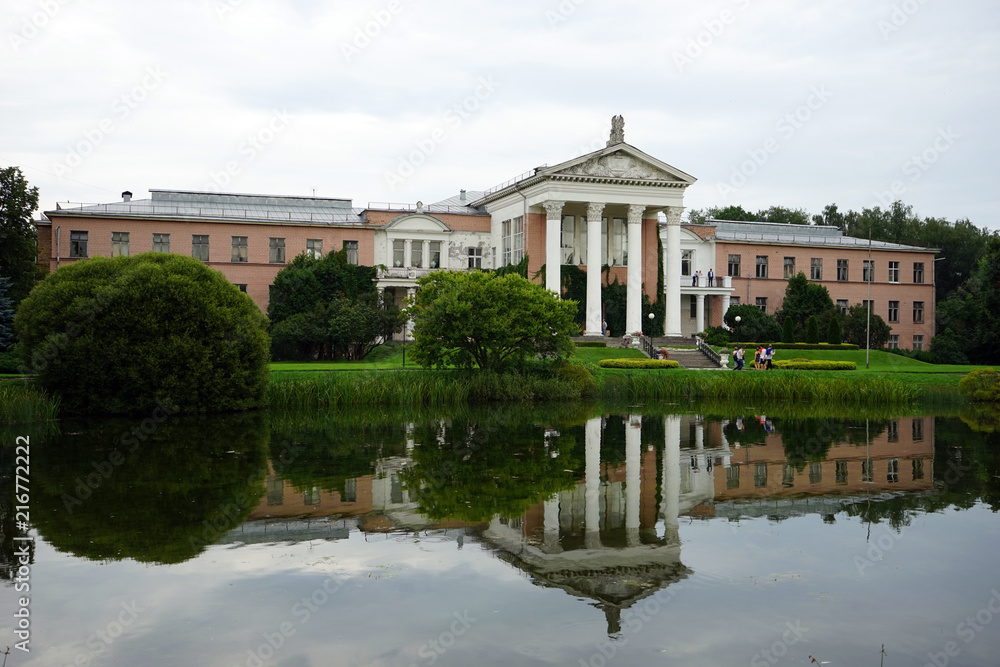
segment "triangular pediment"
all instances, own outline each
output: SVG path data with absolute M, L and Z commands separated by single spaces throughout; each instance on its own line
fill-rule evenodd
M 689 185 L 695 182 L 695 178 L 627 144 L 620 143 L 545 169 L 540 174 L 552 177 L 588 177 L 598 179 L 645 181 L 660 183 L 672 183 Z

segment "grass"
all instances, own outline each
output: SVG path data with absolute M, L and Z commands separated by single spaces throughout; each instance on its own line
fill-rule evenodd
M 576 348 L 571 360 L 578 363 L 590 363 L 595 364 L 604 359 L 618 359 L 625 358 L 646 359 L 647 357 L 639 350 L 632 348 L 612 348 Z
M 775 350 L 775 359 L 804 359 L 815 360 L 848 361 L 856 363 L 859 371 L 872 371 L 906 373 L 967 373 L 977 368 L 983 368 L 986 366 L 963 366 L 930 364 L 899 355 L 877 350 L 870 351 L 870 367 L 866 369 L 866 350 L 856 350 L 831 351 L 825 350 Z M 747 364 L 752 368 L 753 350 L 747 349 Z
M 0 383 L 0 425 L 11 425 L 50 421 L 57 419 L 59 411 L 59 399 L 50 396 L 30 383 L 26 382 L 9 381 Z

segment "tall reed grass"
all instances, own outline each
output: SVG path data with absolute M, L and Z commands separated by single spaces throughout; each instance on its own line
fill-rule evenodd
M 680 374 L 639 372 L 607 374 L 598 388 L 599 396 L 606 400 L 683 400 L 690 401 L 734 399 L 768 401 L 808 401 L 840 406 L 894 406 L 910 404 L 920 397 L 920 389 L 896 379 L 873 376 L 816 377 L 808 373 L 713 373 L 705 372 Z
M 0 382 L 0 424 L 6 425 L 23 424 L 57 420 L 59 412 L 59 401 L 57 397 L 50 396 L 43 390 L 36 387 L 32 384 L 21 380 Z

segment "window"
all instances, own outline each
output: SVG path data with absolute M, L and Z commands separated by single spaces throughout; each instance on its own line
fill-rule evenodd
M 351 241 L 345 240 L 343 244 L 343 248 L 346 252 L 346 260 L 348 264 L 357 265 L 359 264 L 358 248 L 358 241 Z
M 922 480 L 924 477 L 924 463 L 923 459 L 912 459 L 912 479 L 915 481 Z
M 768 271 L 768 258 L 765 256 L 756 256 L 756 277 L 760 279 L 766 279 Z
M 767 463 L 756 463 L 754 473 L 754 483 L 755 487 L 767 487 Z
M 818 462 L 810 462 L 809 475 L 809 484 L 817 484 L 822 482 L 822 463 Z
M 736 278 L 740 277 L 740 273 L 741 255 L 737 254 L 728 254 L 728 275 Z
M 732 464 L 727 470 L 727 489 L 738 489 L 740 482 L 740 464 Z
M 346 479 L 344 485 L 344 491 L 341 498 L 342 502 L 357 502 L 357 482 L 356 478 Z
M 283 504 L 283 491 L 284 485 L 282 479 L 277 477 L 271 477 L 267 479 L 266 492 L 267 504 L 270 506 L 279 506 Z
M 269 263 L 285 263 L 285 238 L 270 238 L 269 243 Z
M 192 235 L 192 257 L 205 262 L 209 261 L 209 235 Z
M 922 418 L 913 418 L 911 427 L 912 433 L 912 441 L 917 442 L 922 441 L 924 436 L 924 422 Z
M 839 299 L 836 301 L 836 305 L 842 314 L 847 314 L 848 310 L 848 300 L 844 299 Z
M 887 474 L 887 483 L 898 483 L 899 479 L 899 464 L 898 459 L 891 459 L 888 461 Z
M 756 306 L 766 313 L 767 311 L 767 297 L 756 297 Z
M 846 460 L 837 460 L 835 463 L 835 468 L 836 484 L 848 484 L 848 465 Z
M 891 420 L 888 422 L 887 433 L 887 441 L 891 443 L 895 443 L 899 441 L 899 420 Z
M 924 323 L 924 301 L 914 301 L 913 306 L 913 323 Z
M 692 265 L 693 251 L 689 250 L 683 250 L 681 257 L 681 266 L 682 276 L 692 276 Z
M 318 259 L 322 258 L 323 252 L 323 243 L 322 239 L 307 239 L 306 246 L 306 255 L 314 259 Z
M 247 291 L 247 284 L 235 284 L 235 285 L 241 292 L 246 293 Z
M 866 299 L 862 301 L 862 305 L 863 307 L 866 311 L 867 312 L 869 308 L 871 309 L 872 313 L 874 313 L 874 309 L 873 302 L 870 301 Z
M 785 257 L 783 265 L 783 276 L 785 279 L 789 279 L 795 276 L 795 257 Z
M 697 317 L 697 298 L 694 294 L 689 296 L 690 301 L 689 306 L 689 313 L 691 318 L 693 319 Z
M 888 349 L 899 349 L 899 336 L 895 334 L 890 334 L 888 344 Z
M 899 261 L 891 261 L 888 263 L 889 267 L 889 282 L 898 283 L 899 281 Z
M 170 253 L 170 234 L 153 234 L 153 245 L 152 250 L 155 252 L 163 252 Z
M 428 267 L 431 269 L 437 269 L 441 268 L 441 241 L 431 241 L 429 244 L 429 262 Z
M 242 236 L 232 236 L 232 243 L 231 262 L 235 262 L 244 263 L 248 261 L 248 237 Z
M 563 215 L 561 223 L 561 263 L 564 265 L 573 265 L 575 257 L 574 251 L 576 247 L 576 231 L 575 216 L 571 215 Z
M 401 268 L 405 266 L 405 242 L 402 240 L 393 240 L 393 268 Z
M 84 231 L 70 231 L 70 258 L 84 258 L 88 257 L 88 232 Z
M 784 463 L 782 467 L 782 487 L 794 487 L 794 466 L 787 463 Z
M 524 220 L 522 216 L 501 222 L 502 244 L 502 253 L 503 265 L 516 264 L 520 262 L 523 258 L 524 250 Z
M 919 284 L 924 283 L 924 262 L 914 262 L 913 267 L 913 282 Z
M 303 493 L 303 501 L 305 505 L 319 505 L 321 501 L 320 488 L 315 486 L 310 489 L 308 487 Z
M 822 270 L 823 262 L 822 258 L 811 258 L 811 264 L 810 279 L 813 281 L 822 281 Z
M 628 227 L 625 219 L 621 218 L 613 218 L 609 227 L 609 231 L 611 235 L 607 263 L 611 266 L 627 266 L 628 259 L 627 248 L 627 233 Z
M 112 232 L 112 240 L 111 257 L 117 257 L 121 256 L 128 257 L 129 255 L 129 232 Z
M 888 322 L 893 323 L 899 323 L 899 301 L 888 301 Z
M 731 296 L 730 299 L 729 303 L 730 307 L 735 306 L 739 306 L 740 304 L 740 297 L 736 296 Z
M 482 248 L 476 247 L 468 247 L 468 268 L 473 269 L 482 269 Z
M 864 282 L 874 282 L 874 260 L 863 260 L 863 278 L 862 278 Z
M 411 241 L 411 261 L 410 266 L 413 268 L 423 268 L 423 241 Z
M 872 466 L 872 461 L 869 459 L 862 462 L 862 482 L 866 483 L 870 483 L 873 481 Z
M 843 282 L 849 280 L 849 260 L 845 259 L 837 259 L 837 280 Z
M 912 351 L 920 351 L 924 349 L 923 343 L 924 343 L 924 335 L 913 335 L 913 342 Z

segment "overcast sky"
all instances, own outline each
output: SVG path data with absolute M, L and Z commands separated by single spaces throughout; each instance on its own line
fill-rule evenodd
M 655 2 L 624 0 L 459 1 L 181 0 L 156 4 L 107 0 L 5 0 L 0 24 L 0 166 L 19 165 L 40 192 L 43 210 L 58 202 L 111 202 L 127 189 L 143 199 L 150 188 L 347 197 L 356 203 L 438 201 L 463 189 L 482 190 L 543 164 L 554 164 L 605 146 L 612 114 L 624 115 L 626 142 L 700 179 L 685 195 L 688 208 L 740 204 L 752 210 L 778 204 L 818 213 L 828 203 L 855 209 L 901 199 L 921 214 L 1000 228 L 996 162 L 1000 98 L 1000 6 L 986 0 L 898 0 Z

